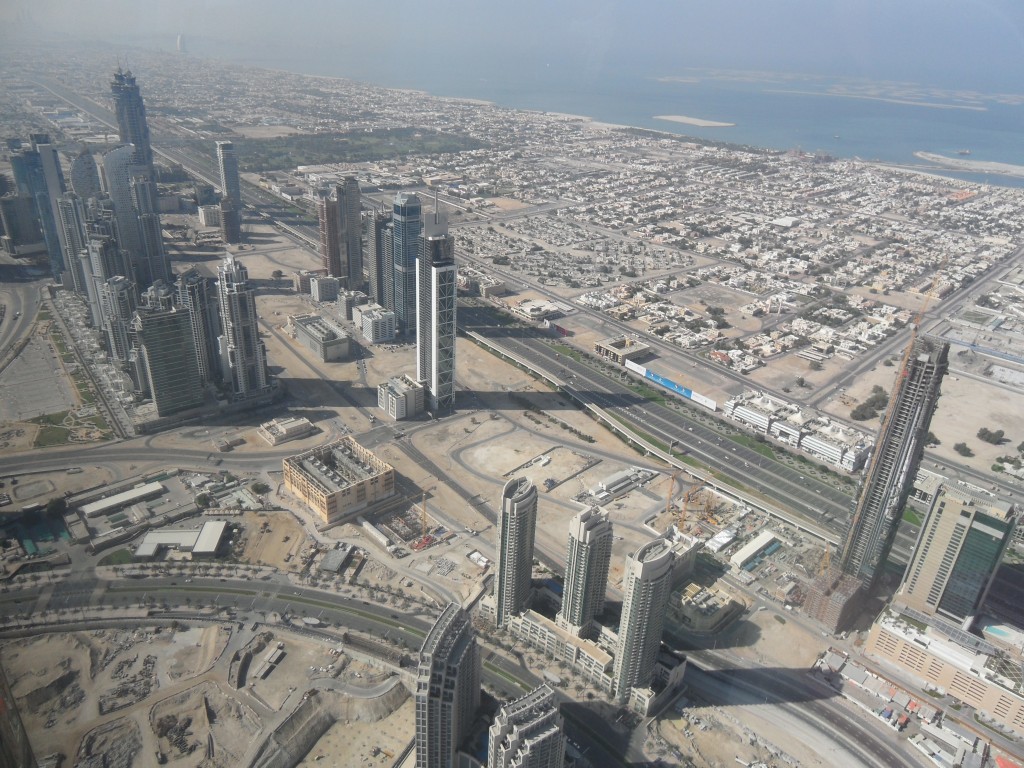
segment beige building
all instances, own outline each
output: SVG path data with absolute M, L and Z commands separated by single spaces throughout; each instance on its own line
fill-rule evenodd
M 256 433 L 270 445 L 275 446 L 291 440 L 299 439 L 315 432 L 317 428 L 305 417 L 288 417 L 286 418 L 272 420 L 261 424 Z
M 865 649 L 866 653 L 913 675 L 925 686 L 945 692 L 1024 736 L 1024 699 L 1022 695 L 1020 665 L 1002 657 L 994 647 L 978 638 L 971 637 L 972 647 L 968 648 L 953 642 L 933 629 L 922 631 L 886 611 L 872 626 Z
M 595 353 L 622 366 L 627 360 L 640 360 L 650 355 L 650 345 L 623 335 L 598 341 L 594 345 Z
M 425 388 L 423 384 L 406 375 L 392 377 L 378 386 L 378 407 L 386 413 L 393 419 L 400 420 L 417 416 L 423 412 L 425 400 Z
M 350 435 L 339 440 L 283 460 L 285 486 L 323 519 L 324 524 L 332 524 L 360 512 L 395 493 L 395 475 L 394 468 L 357 443 Z

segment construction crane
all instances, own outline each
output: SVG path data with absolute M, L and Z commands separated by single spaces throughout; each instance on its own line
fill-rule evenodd
M 700 482 L 692 486 L 683 497 L 682 504 L 678 519 L 678 529 L 682 533 L 687 517 L 689 504 L 697 497 L 706 484 L 706 480 L 701 478 Z

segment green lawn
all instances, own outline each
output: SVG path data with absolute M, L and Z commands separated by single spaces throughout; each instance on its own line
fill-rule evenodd
M 66 444 L 70 433 L 66 428 L 48 425 L 43 425 L 35 439 L 34 447 L 41 448 L 57 446 Z
M 130 549 L 119 549 L 111 552 L 105 556 L 99 561 L 98 565 L 105 566 L 130 564 L 133 560 L 133 555 Z
M 920 526 L 922 522 L 921 517 L 912 509 L 909 506 L 904 509 L 902 520 L 914 526 Z

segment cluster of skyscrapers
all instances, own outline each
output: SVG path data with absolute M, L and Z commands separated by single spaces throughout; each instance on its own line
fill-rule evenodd
M 212 384 L 220 387 L 231 401 L 267 396 L 273 388 L 267 372 L 265 351 L 258 330 L 254 296 L 244 267 L 229 257 L 220 266 L 216 286 L 193 270 L 174 277 L 163 243 L 156 172 L 144 103 L 134 74 L 117 69 L 110 86 L 121 144 L 96 158 L 85 149 L 70 163 L 68 188 L 57 149 L 46 134 L 33 134 L 26 145 L 19 140 L 9 140 L 15 189 L 0 199 L 0 221 L 5 249 L 17 255 L 46 250 L 53 278 L 86 299 L 92 325 L 102 331 L 109 360 L 131 375 L 136 397 L 153 399 L 159 418 L 202 407 Z M 220 142 L 217 148 L 224 198 L 237 211 L 242 207 L 237 162 L 230 143 Z

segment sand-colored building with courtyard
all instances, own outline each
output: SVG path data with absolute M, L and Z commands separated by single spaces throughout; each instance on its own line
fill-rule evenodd
M 369 450 L 361 446 L 350 436 L 310 450 L 283 460 L 285 487 L 319 515 L 324 524 L 332 524 L 360 512 L 395 493 L 395 471 L 391 465 L 379 459 Z

